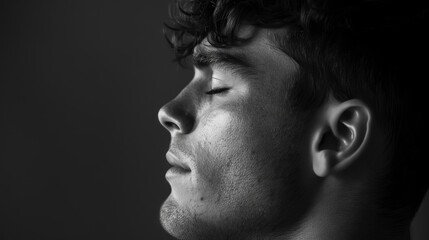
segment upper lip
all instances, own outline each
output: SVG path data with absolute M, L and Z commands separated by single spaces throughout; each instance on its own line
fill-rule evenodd
M 179 167 L 184 169 L 190 171 L 190 167 L 184 162 L 179 160 L 179 158 L 170 151 L 169 150 L 166 154 L 166 158 L 169 164 L 173 166 Z

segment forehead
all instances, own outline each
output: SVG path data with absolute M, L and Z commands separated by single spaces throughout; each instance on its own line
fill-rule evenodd
M 194 54 L 201 52 L 209 53 L 212 52 L 225 54 L 240 60 L 252 67 L 258 72 L 262 73 L 276 71 L 280 69 L 288 69 L 295 68 L 299 65 L 290 57 L 286 53 L 280 49 L 275 40 L 277 36 L 286 34 L 285 29 L 271 29 L 259 28 L 251 26 L 244 26 L 239 29 L 237 36 L 241 38 L 248 40 L 239 45 L 225 48 L 219 48 L 212 46 L 206 38 L 198 45 L 194 49 Z
M 224 48 L 219 48 L 212 46 L 206 38 L 198 45 L 194 49 L 194 53 L 200 50 L 209 52 L 212 51 L 224 52 L 229 54 L 238 55 L 248 55 L 244 53 L 253 53 L 257 52 L 262 53 L 270 49 L 267 49 L 273 45 L 270 40 L 269 30 L 257 28 L 252 26 L 244 26 L 239 29 L 236 36 L 240 39 L 246 39 L 246 41 L 241 44 L 237 46 L 233 46 Z

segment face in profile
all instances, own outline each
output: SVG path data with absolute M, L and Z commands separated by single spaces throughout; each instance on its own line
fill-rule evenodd
M 248 28 L 243 28 L 239 34 L 251 36 L 251 40 L 242 46 L 224 49 L 215 48 L 205 40 L 194 49 L 195 74 L 189 84 L 172 100 L 159 110 L 159 119 L 162 124 L 171 134 L 171 143 L 167 155 L 167 160 L 173 167 L 166 172 L 166 178 L 171 187 L 171 193 L 161 207 L 161 223 L 170 234 L 180 239 L 218 239 L 230 237 L 242 237 L 268 234 L 280 229 L 292 228 L 305 212 L 304 202 L 310 199 L 312 175 L 305 174 L 311 166 L 306 159 L 304 145 L 300 143 L 306 134 L 305 124 L 308 120 L 304 113 L 293 112 L 287 98 L 298 70 L 297 64 L 285 54 L 273 47 L 269 37 L 272 30 Z

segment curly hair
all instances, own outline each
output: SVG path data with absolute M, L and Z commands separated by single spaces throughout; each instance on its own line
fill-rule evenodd
M 396 27 L 400 25 L 408 25 L 413 22 L 417 22 L 427 14 L 427 9 L 423 8 L 418 12 L 414 9 L 407 10 L 407 6 L 417 7 L 413 5 L 402 5 L 394 4 L 394 1 L 358 1 L 346 1 L 284 0 L 181 0 L 176 0 L 174 6 L 170 8 L 170 16 L 172 21 L 165 26 L 174 33 L 166 39 L 174 49 L 178 61 L 192 54 L 193 48 L 205 38 L 215 47 L 230 47 L 240 43 L 244 39 L 238 39 L 236 32 L 240 25 L 244 23 L 265 28 L 276 28 L 288 25 L 298 26 L 302 30 L 315 34 L 325 31 L 338 31 L 338 29 L 347 29 L 357 34 L 370 31 L 377 31 L 383 28 Z
M 289 28 L 287 36 L 276 36 L 275 41 L 279 47 L 300 65 L 300 76 L 292 93 L 291 99 L 299 109 L 303 109 L 318 106 L 330 91 L 338 100 L 360 98 L 371 106 L 377 114 L 386 135 L 390 139 L 391 159 L 386 165 L 387 170 L 379 180 L 383 188 L 379 201 L 381 207 L 389 210 L 406 209 L 407 220 L 413 217 L 428 188 L 428 180 L 423 171 L 423 151 L 426 142 L 416 140 L 425 128 L 415 123 L 418 118 L 415 113 L 427 108 L 423 105 L 425 93 L 418 83 L 409 81 L 420 79 L 428 63 L 418 59 L 426 59 L 429 53 L 428 37 L 421 31 L 428 27 L 428 9 L 423 1 L 404 4 L 395 1 L 371 0 L 356 0 L 352 1 L 330 0 L 325 1 L 309 0 L 177 0 L 170 10 L 171 22 L 166 25 L 166 38 L 175 52 L 176 60 L 182 62 L 193 53 L 193 49 L 206 38 L 211 45 L 220 48 L 227 48 L 237 46 L 247 41 L 237 37 L 237 31 L 243 23 L 263 28 Z

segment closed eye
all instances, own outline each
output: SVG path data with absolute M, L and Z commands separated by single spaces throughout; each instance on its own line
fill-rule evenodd
M 206 94 L 211 95 L 222 93 L 229 90 L 229 88 L 216 88 L 212 89 L 206 92 Z

